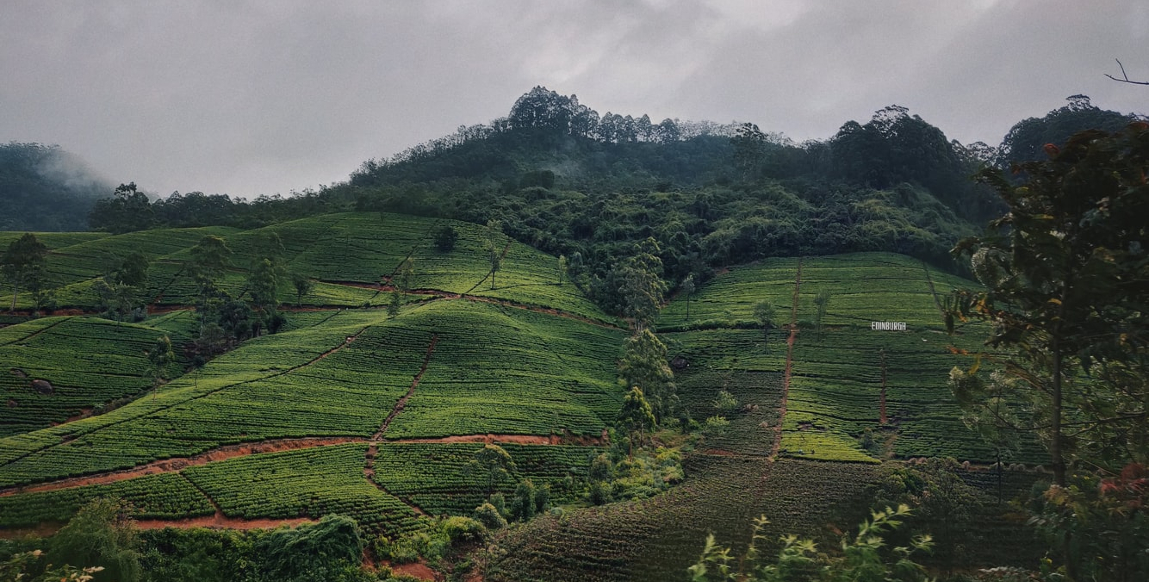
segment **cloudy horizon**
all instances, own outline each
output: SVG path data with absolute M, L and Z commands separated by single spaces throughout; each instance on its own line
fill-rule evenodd
M 1059 108 L 1071 94 L 1087 94 L 1099 108 L 1146 114 L 1149 88 L 1109 81 L 1121 58 L 1131 78 L 1149 80 L 1149 4 L 1135 0 L 1086 3 L 1063 0 L 977 0 L 933 6 L 907 0 L 836 2 L 831 0 L 713 1 L 644 0 L 537 3 L 526 1 L 391 3 L 352 1 L 320 5 L 307 2 L 16 2 L 7 5 L 0 27 L 4 51 L 0 58 L 0 140 L 61 145 L 115 182 L 135 181 L 142 189 L 162 195 L 191 190 L 245 197 L 305 190 L 343 180 L 365 160 L 389 156 L 415 144 L 506 115 L 517 97 L 538 85 L 578 98 L 596 111 L 687 120 L 750 122 L 798 140 L 830 138 L 847 120 L 864 121 L 885 105 L 900 104 L 959 141 L 997 144 L 1014 123 Z

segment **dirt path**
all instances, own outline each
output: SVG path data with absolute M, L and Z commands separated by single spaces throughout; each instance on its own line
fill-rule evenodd
M 359 437 L 276 439 L 251 443 L 224 446 L 190 457 L 176 458 L 156 461 L 130 469 L 64 479 L 48 483 L 8 488 L 0 491 L 0 497 L 23 493 L 28 493 L 111 483 L 154 474 L 178 472 L 188 467 L 199 466 L 214 462 L 256 454 L 286 451 L 367 441 Z
M 414 377 L 408 392 L 400 399 L 381 425 L 379 430 L 374 434 L 371 440 L 374 442 L 378 442 L 386 431 L 393 419 L 404 409 L 407 402 L 413 394 L 428 366 L 438 340 L 438 334 L 434 334 L 429 345 L 422 365 L 420 369 Z
M 943 319 L 945 318 L 945 311 L 936 291 L 929 269 L 926 263 L 923 260 L 922 264 L 926 277 L 927 283 L 936 306 Z
M 316 523 L 318 520 L 309 517 L 285 519 L 251 519 L 231 518 L 224 516 L 218 511 L 215 515 L 211 516 L 177 519 L 138 519 L 134 520 L 136 528 L 144 530 L 171 528 L 187 529 L 199 527 L 244 530 L 259 529 L 272 529 L 283 526 L 294 527 L 306 523 Z
M 496 444 L 557 445 L 601 446 L 607 443 L 606 437 L 559 435 L 544 436 L 540 435 L 494 434 L 493 433 L 439 437 L 370 440 L 363 437 L 312 437 L 293 439 L 275 439 L 220 447 L 191 457 L 175 458 L 152 462 L 130 469 L 95 474 L 87 476 L 62 479 L 52 482 L 0 489 L 0 497 L 20 494 L 113 483 L 149 475 L 179 472 L 186 468 L 245 456 L 356 443 L 415 444 L 483 443 Z
M 774 431 L 775 435 L 771 449 L 770 458 L 775 459 L 779 453 L 782 441 L 784 420 L 787 408 L 787 403 L 792 371 L 794 345 L 798 331 L 797 324 L 797 316 L 801 278 L 802 261 L 799 257 L 797 265 L 797 271 L 792 298 L 792 307 L 790 327 L 790 334 L 787 340 L 787 352 L 783 378 L 782 391 L 778 417 Z
M 379 430 L 371 437 L 369 446 L 365 456 L 365 462 L 363 473 L 368 482 L 378 489 L 401 500 L 414 510 L 418 515 L 427 515 L 422 509 L 399 496 L 391 494 L 381 485 L 375 481 L 374 461 L 378 451 L 378 444 L 392 421 L 405 407 L 406 403 L 413 394 L 428 366 L 438 340 L 438 334 L 433 334 L 421 367 L 414 377 L 408 392 L 399 400 L 380 426 Z

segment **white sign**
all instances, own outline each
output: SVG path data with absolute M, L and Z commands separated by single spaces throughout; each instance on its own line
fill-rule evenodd
M 881 322 L 875 321 L 871 323 L 871 329 L 881 331 L 907 331 L 907 326 L 906 322 Z

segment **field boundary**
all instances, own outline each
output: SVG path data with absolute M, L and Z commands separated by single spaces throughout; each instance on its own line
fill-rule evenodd
M 798 331 L 797 324 L 797 315 L 799 304 L 802 268 L 802 258 L 798 258 L 794 289 L 792 296 L 792 303 L 790 327 L 790 334 L 787 340 L 787 352 L 782 385 L 782 391 L 777 422 L 775 429 L 774 441 L 771 448 L 770 459 L 775 460 L 780 451 L 783 434 L 784 419 L 786 414 L 788 396 L 792 373 L 793 349 Z

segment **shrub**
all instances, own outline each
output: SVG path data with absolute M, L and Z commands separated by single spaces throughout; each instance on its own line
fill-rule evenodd
M 442 226 L 435 230 L 434 237 L 435 248 L 441 252 L 449 252 L 454 249 L 458 238 L 458 234 L 452 226 Z
M 502 528 L 506 526 L 507 522 L 498 510 L 493 504 L 488 502 L 481 505 L 476 508 L 473 516 L 475 520 L 488 529 L 493 530 Z

